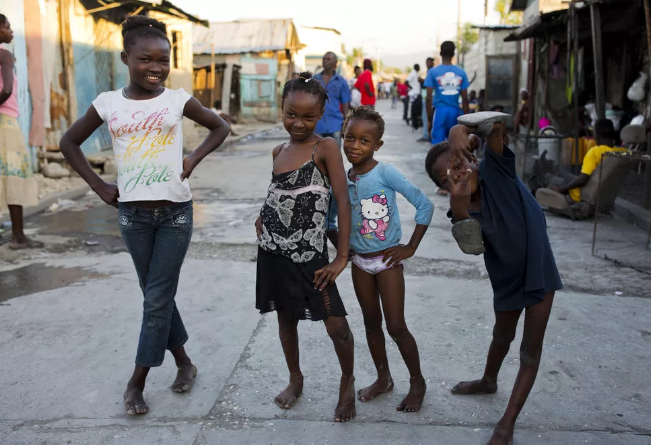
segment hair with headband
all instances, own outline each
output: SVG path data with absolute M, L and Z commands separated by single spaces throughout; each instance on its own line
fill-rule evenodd
M 282 94 L 282 102 L 284 102 L 289 93 L 296 92 L 304 92 L 318 97 L 321 107 L 325 107 L 328 96 L 326 89 L 323 86 L 321 82 L 314 78 L 312 72 L 301 72 L 297 78 L 292 79 L 285 83 Z
M 122 25 L 123 46 L 125 51 L 128 51 L 130 47 L 134 45 L 137 40 L 144 38 L 157 38 L 162 39 L 170 43 L 169 39 L 166 32 L 166 25 L 158 20 L 148 17 L 138 15 L 134 16 L 129 16 Z

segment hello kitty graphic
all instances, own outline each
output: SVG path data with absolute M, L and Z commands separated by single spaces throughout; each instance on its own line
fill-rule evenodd
M 374 195 L 372 198 L 360 200 L 363 219 L 361 233 L 363 235 L 374 233 L 379 240 L 384 241 L 385 239 L 385 232 L 388 227 L 388 224 L 390 220 L 389 209 L 385 193 L 380 195 Z

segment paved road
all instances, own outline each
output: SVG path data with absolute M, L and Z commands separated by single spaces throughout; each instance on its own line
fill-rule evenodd
M 338 364 L 323 324 L 306 322 L 300 324 L 302 362 L 306 379 L 305 393 L 292 411 L 280 411 L 272 401 L 288 379 L 273 314 L 261 317 L 254 308 L 255 254 L 253 223 L 269 183 L 271 150 L 283 136 L 279 132 L 214 155 L 201 165 L 192 180 L 196 206 L 194 239 L 182 273 L 178 302 L 191 337 L 187 347 L 200 372 L 192 392 L 181 396 L 168 390 L 176 372 L 170 355 L 162 367 L 152 371 L 145 394 L 151 410 L 146 416 L 131 419 L 124 414 L 121 396 L 132 368 L 141 316 L 141 297 L 132 263 L 118 237 L 115 211 L 89 195 L 55 213 L 30 219 L 29 230 L 49 243 L 46 251 L 15 254 L 0 246 L 0 443 L 9 445 L 58 444 L 355 444 L 484 444 L 506 405 L 518 366 L 518 338 L 505 362 L 497 395 L 460 398 L 448 392 L 457 381 L 480 376 L 493 324 L 491 293 L 482 259 L 461 254 L 451 238 L 445 199 L 437 196 L 422 167 L 427 146 L 413 142 L 419 137 L 400 121 L 400 114 L 382 102 L 379 107 L 387 119 L 387 134 L 378 158 L 393 164 L 430 195 L 437 206 L 433 222 L 416 256 L 406 265 L 408 323 L 418 342 L 429 390 L 423 409 L 417 414 L 396 413 L 395 406 L 408 390 L 408 373 L 394 344 L 387 344 L 396 387 L 393 393 L 358 407 L 358 418 L 346 425 L 331 423 L 337 395 Z M 649 365 L 651 361 L 650 276 L 590 256 L 591 222 L 576 222 L 549 216 L 549 233 L 567 289 L 558 294 L 549 327 L 539 377 L 518 424 L 516 444 L 651 444 Z M 372 383 L 374 370 L 365 342 L 362 320 L 347 269 L 338 280 L 356 339 L 356 373 L 358 385 Z M 399 202 L 405 238 L 413 227 L 413 209 L 403 199 Z

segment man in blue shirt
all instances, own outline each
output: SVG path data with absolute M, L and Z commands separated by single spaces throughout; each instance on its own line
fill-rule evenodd
M 452 64 L 452 59 L 455 54 L 455 44 L 450 41 L 442 42 L 440 54 L 442 59 L 442 64 L 429 70 L 424 85 L 427 89 L 426 107 L 427 105 L 429 127 L 431 131 L 431 143 L 435 144 L 445 141 L 448 137 L 451 128 L 457 124 L 457 119 L 460 115 L 469 113 L 469 105 L 467 91 L 469 84 L 467 76 L 463 69 Z M 462 110 L 459 106 L 459 95 L 462 100 Z M 432 99 L 432 93 L 435 89 L 434 101 Z
M 323 57 L 323 72 L 315 75 L 314 78 L 321 82 L 327 90 L 328 96 L 323 116 L 316 126 L 315 133 L 323 137 L 332 137 L 339 143 L 341 139 L 341 133 L 344 116 L 347 114 L 351 97 L 351 93 L 347 81 L 336 72 L 337 62 L 337 56 L 332 52 L 328 52 Z

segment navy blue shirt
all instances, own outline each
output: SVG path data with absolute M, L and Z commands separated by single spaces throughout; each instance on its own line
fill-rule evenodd
M 325 87 L 328 93 L 328 98 L 323 116 L 316 126 L 315 133 L 320 134 L 328 134 L 337 132 L 342 130 L 342 126 L 344 118 L 340 109 L 340 104 L 349 104 L 351 99 L 351 93 L 347 81 L 336 72 Z M 323 84 L 323 75 L 320 72 L 313 77 Z
M 562 289 L 562 284 L 548 238 L 545 216 L 536 200 L 517 175 L 515 167 L 515 154 L 505 145 L 502 157 L 488 148 L 480 165 L 481 213 L 470 212 L 471 216 L 480 222 L 486 251 L 484 255 L 485 264 L 494 292 L 494 306 L 496 311 L 508 311 L 522 309 L 543 301 L 545 293 Z

